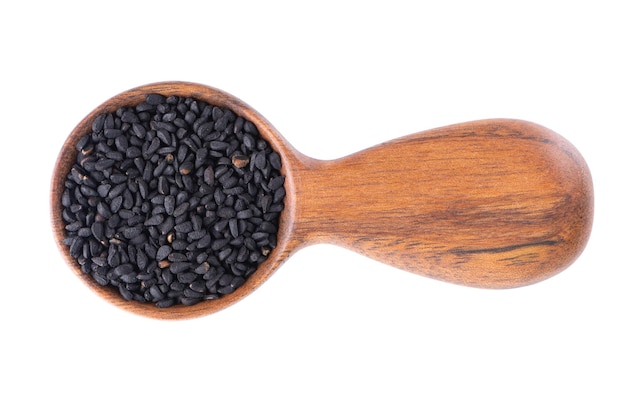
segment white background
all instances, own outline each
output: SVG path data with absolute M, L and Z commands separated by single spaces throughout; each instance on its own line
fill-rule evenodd
M 219 2 L 154 1 L 139 3 L 128 0 L 100 2 L 4 2 L 0 7 L 1 259 L 0 396 L 199 395 L 370 395 L 485 396 L 626 395 L 625 261 L 624 256 L 624 112 L 626 108 L 626 15 L 619 1 L 567 1 L 309 2 Z M 402 135 L 459 122 L 492 117 L 524 118 L 544 125 L 568 138 L 586 158 L 594 179 L 596 202 L 594 229 L 587 248 L 575 264 L 556 277 L 535 285 L 514 290 L 486 291 L 447 284 L 412 275 L 334 246 L 313 246 L 298 252 L 254 294 L 219 314 L 187 321 L 171 322 L 141 318 L 109 305 L 83 286 L 64 264 L 51 236 L 48 198 L 53 164 L 67 134 L 90 111 L 109 97 L 137 85 L 166 80 L 185 80 L 216 86 L 244 100 L 269 119 L 292 145 L 311 157 L 333 159 Z

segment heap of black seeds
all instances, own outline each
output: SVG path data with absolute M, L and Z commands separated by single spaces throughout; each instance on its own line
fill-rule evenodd
M 98 284 L 118 289 L 124 299 L 155 303 L 159 308 L 179 304 L 189 305 L 230 293 L 243 284 L 276 245 L 277 228 L 285 194 L 280 157 L 259 134 L 255 125 L 230 111 L 192 98 L 149 94 L 143 103 L 98 116 L 93 123 L 92 132 L 78 141 L 76 161 L 66 179 L 62 202 L 66 234 L 64 242 L 84 273 L 90 274 Z

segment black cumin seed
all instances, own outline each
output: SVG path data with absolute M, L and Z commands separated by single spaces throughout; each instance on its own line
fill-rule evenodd
M 76 145 L 76 162 L 67 177 L 61 201 L 66 228 L 64 242 L 83 272 L 90 273 L 98 284 L 118 289 L 124 299 L 153 302 L 159 308 L 179 304 L 193 304 L 205 299 L 216 299 L 240 286 L 276 244 L 278 217 L 284 206 L 282 202 L 285 196 L 284 177 L 280 175 L 281 159 L 260 135 L 254 124 L 234 114 L 231 110 L 210 105 L 191 98 L 150 94 L 142 104 L 95 117 L 90 130 Z
M 172 252 L 172 248 L 168 245 L 162 245 L 157 251 L 156 256 L 156 260 L 159 261 L 164 259 L 168 257 L 168 255 Z
M 170 271 L 174 274 L 177 274 L 185 271 L 191 267 L 191 263 L 189 262 L 172 262 L 169 267 Z

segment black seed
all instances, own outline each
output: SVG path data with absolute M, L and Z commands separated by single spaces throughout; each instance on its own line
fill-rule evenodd
M 219 252 L 218 254 L 218 258 L 222 263 L 232 252 L 232 248 L 225 248 Z
M 146 135 L 146 130 L 144 126 L 140 124 L 136 123 L 132 125 L 132 130 L 136 137 L 143 139 Z
M 245 210 L 238 211 L 236 215 L 237 217 L 237 219 L 248 219 L 250 218 L 254 215 L 252 210 L 250 209 L 243 209 Z
M 156 261 L 160 261 L 168 257 L 168 256 L 172 251 L 172 247 L 168 245 L 160 246 L 156 254 Z
M 148 259 L 146 255 L 143 251 L 139 249 L 137 252 L 136 257 L 136 261 L 137 265 L 140 270 L 144 270 L 146 267 L 148 263 Z
M 130 301 L 131 300 L 133 300 L 134 296 L 127 288 L 122 285 L 119 285 L 118 289 L 123 298 Z
M 172 214 L 175 217 L 181 216 L 182 215 L 188 211 L 190 204 L 189 206 L 189 202 L 184 202 L 175 208 Z
M 117 173 L 113 173 L 109 178 L 110 180 L 113 184 L 121 184 L 127 181 L 127 179 L 128 179 L 126 175 Z
M 199 298 L 195 298 L 181 297 L 180 299 L 180 303 L 186 306 L 191 306 L 196 304 L 200 302 L 202 300 Z
M 195 280 L 197 281 L 193 281 L 189 286 L 190 289 L 199 293 L 204 293 L 206 290 L 206 286 L 204 281 L 200 280 Z
M 71 256 L 76 257 L 77 257 L 82 253 L 84 241 L 81 237 L 75 237 L 72 241 L 69 251 Z
M 218 208 L 217 214 L 219 217 L 226 218 L 231 218 L 235 217 L 237 213 L 236 212 L 233 208 L 227 207 L 223 207 L 219 209 Z
M 120 184 L 113 187 L 109 190 L 108 197 L 112 199 L 117 197 L 121 195 L 127 187 L 125 184 Z
M 234 289 L 238 288 L 240 286 L 244 283 L 245 279 L 243 277 L 237 276 L 239 277 L 234 277 L 231 281 L 230 286 Z
M 186 249 L 188 245 L 188 244 L 186 241 L 182 240 L 174 240 L 171 244 L 173 249 L 181 251 Z
M 92 131 L 96 133 L 100 132 L 103 130 L 106 116 L 107 115 L 101 114 L 93 121 L 92 126 Z M 80 150 L 82 149 L 77 149 Z
M 94 237 L 95 238 L 99 241 L 105 240 L 104 239 L 104 224 L 101 222 L 94 222 L 91 226 L 91 232 Z
M 191 173 L 193 170 L 194 166 L 192 162 L 184 162 L 179 168 L 179 172 L 183 175 L 187 175 Z
M 277 152 L 273 152 L 268 155 L 268 159 L 270 163 L 270 164 L 275 170 L 280 171 L 282 164 L 280 157 Z
M 194 282 L 198 277 L 198 275 L 192 272 L 185 272 L 177 274 L 177 280 L 182 283 L 185 284 L 189 284 Z M 199 296 L 193 296 L 196 297 L 201 297 L 201 295 Z M 188 296 L 192 296 L 187 294 L 186 294 Z
M 230 284 L 233 279 L 233 276 L 229 274 L 223 274 L 219 279 L 218 283 L 221 286 L 231 285 Z
M 169 267 L 170 270 L 173 274 L 177 274 L 183 272 L 187 270 L 191 267 L 191 263 L 189 262 L 172 262 Z
M 168 255 L 168 260 L 172 262 L 178 262 L 187 261 L 187 255 L 184 254 L 179 252 L 172 252 L 172 253 Z
M 173 299 L 164 299 L 157 302 L 156 305 L 159 308 L 167 308 L 175 305 L 176 301 Z
M 280 157 L 259 134 L 254 124 L 226 109 L 189 98 L 151 94 L 136 107 L 127 107 L 96 117 L 91 126 L 92 133 L 81 138 L 76 145 L 76 163 L 68 174 L 61 200 L 66 230 L 64 241 L 83 272 L 92 274 L 97 284 L 117 288 L 125 299 L 151 302 L 163 308 L 178 304 L 193 304 L 206 299 L 216 299 L 240 286 L 276 245 L 278 220 L 286 193 Z
M 115 138 L 123 134 L 125 132 L 119 129 L 107 128 L 105 128 L 103 133 L 104 137 L 111 139 L 111 138 Z
M 236 238 L 239 236 L 239 230 L 237 222 L 237 219 L 233 218 L 231 218 L 228 223 L 230 232 L 233 237 Z
M 229 145 L 227 142 L 219 141 L 211 141 L 209 144 L 209 148 L 216 151 L 221 151 L 226 149 L 230 146 Z
M 150 104 L 151 105 L 157 105 L 165 102 L 165 97 L 161 95 L 157 94 L 148 94 L 146 97 L 146 103 Z
M 161 300 L 165 297 L 161 290 L 160 290 L 156 284 L 154 285 L 152 285 L 149 290 L 151 295 L 153 299 L 159 301 Z
M 178 232 L 184 233 L 188 233 L 192 231 L 193 229 L 192 223 L 189 221 L 187 221 L 174 226 L 174 229 Z
M 136 237 L 143 232 L 143 227 L 139 226 L 134 226 L 132 227 L 128 227 L 123 230 L 123 234 L 126 239 L 132 239 L 132 238 Z
M 169 195 L 170 190 L 169 183 L 166 177 L 161 175 L 158 179 L 158 188 L 157 190 L 160 194 L 165 195 Z
M 260 169 L 264 169 L 266 166 L 266 158 L 264 153 L 262 152 L 257 152 L 257 154 L 255 158 L 255 166 Z
M 138 157 L 142 155 L 141 149 L 137 147 L 133 146 L 132 146 L 128 148 L 125 153 L 127 158 L 134 158 Z
M 128 284 L 136 283 L 137 281 L 137 274 L 134 272 L 131 273 L 122 275 L 121 277 L 120 275 L 120 280 Z
M 227 239 L 216 239 L 218 240 L 214 240 L 211 245 L 211 249 L 215 251 L 219 250 L 224 247 L 229 243 L 229 240 Z
M 198 274 L 204 275 L 205 274 L 209 271 L 210 267 L 210 265 L 208 262 L 204 262 L 197 267 L 194 270 L 195 273 Z
M 155 226 L 159 225 L 164 222 L 165 216 L 161 214 L 158 214 L 154 216 L 147 219 L 144 223 L 145 226 Z
M 189 240 L 198 240 L 205 236 L 208 233 L 204 230 L 201 230 L 197 231 L 193 231 L 189 233 L 188 234 L 187 236 Z
M 211 238 L 210 234 L 206 234 L 206 235 L 199 240 L 198 239 L 197 248 L 199 248 L 200 249 L 208 247 L 211 243 Z
M 123 264 L 116 267 L 115 266 L 114 273 L 115 275 L 119 276 L 127 274 L 129 274 L 134 271 L 133 270 L 133 266 L 132 265 L 127 263 L 128 264 Z
M 69 231 L 70 232 L 74 232 L 78 231 L 82 226 L 83 228 L 83 223 L 79 221 L 76 221 L 65 226 L 65 230 Z
M 170 195 L 164 197 L 162 196 L 157 196 L 155 197 L 163 198 L 163 204 L 165 211 L 168 215 L 172 215 L 174 211 L 175 207 L 175 200 L 174 196 Z
M 279 187 L 274 193 L 274 194 L 272 202 L 274 203 L 278 203 L 282 202 L 286 194 L 286 191 L 284 187 Z
M 272 191 L 274 191 L 276 190 L 283 185 L 285 177 L 281 175 L 282 176 L 279 176 L 272 178 L 268 184 L 268 188 Z
M 111 189 L 112 185 L 110 184 L 102 184 L 98 186 L 97 191 L 100 197 L 104 198 L 105 197 L 106 197 Z
M 99 171 L 107 170 L 111 168 L 115 163 L 115 160 L 113 159 L 106 158 L 102 158 L 95 163 L 95 169 Z
M 273 201 L 272 197 L 270 195 L 266 195 L 262 197 L 260 201 L 262 211 L 266 213 L 269 209 Z

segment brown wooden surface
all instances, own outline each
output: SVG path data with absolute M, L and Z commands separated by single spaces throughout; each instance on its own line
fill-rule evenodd
M 297 210 L 294 235 L 301 241 L 327 242 L 341 245 L 402 269 L 454 283 L 487 288 L 508 288 L 534 283 L 557 273 L 574 260 L 585 245 L 590 229 L 592 213 L 592 187 L 589 173 L 582 158 L 572 146 L 553 132 L 532 123 L 510 120 L 487 120 L 446 127 L 423 133 L 414 134 L 338 160 L 327 162 L 313 162 L 299 171 L 300 181 L 296 185 Z
M 118 95 L 97 108 L 76 127 L 62 148 L 53 177 L 51 197 L 52 225 L 60 251 L 75 274 L 101 296 L 120 307 L 141 315 L 167 319 L 191 318 L 220 310 L 250 294 L 295 251 L 309 244 L 324 242 L 343 246 L 383 262 L 414 273 L 458 284 L 487 288 L 506 288 L 527 285 L 554 275 L 572 263 L 584 248 L 591 229 L 593 206 L 592 182 L 586 164 L 576 149 L 556 133 L 532 123 L 516 120 L 486 120 L 455 125 L 410 135 L 337 160 L 318 161 L 299 153 L 260 115 L 240 100 L 214 88 L 188 83 L 162 83 L 141 87 Z M 158 309 L 152 305 L 126 301 L 114 290 L 101 287 L 82 273 L 61 242 L 64 234 L 60 200 L 64 179 L 74 158 L 74 146 L 98 114 L 139 103 L 147 92 L 168 95 L 192 96 L 219 106 L 226 106 L 255 123 L 261 133 L 282 156 L 287 195 L 279 229 L 278 244 L 266 262 L 235 293 L 189 307 Z

